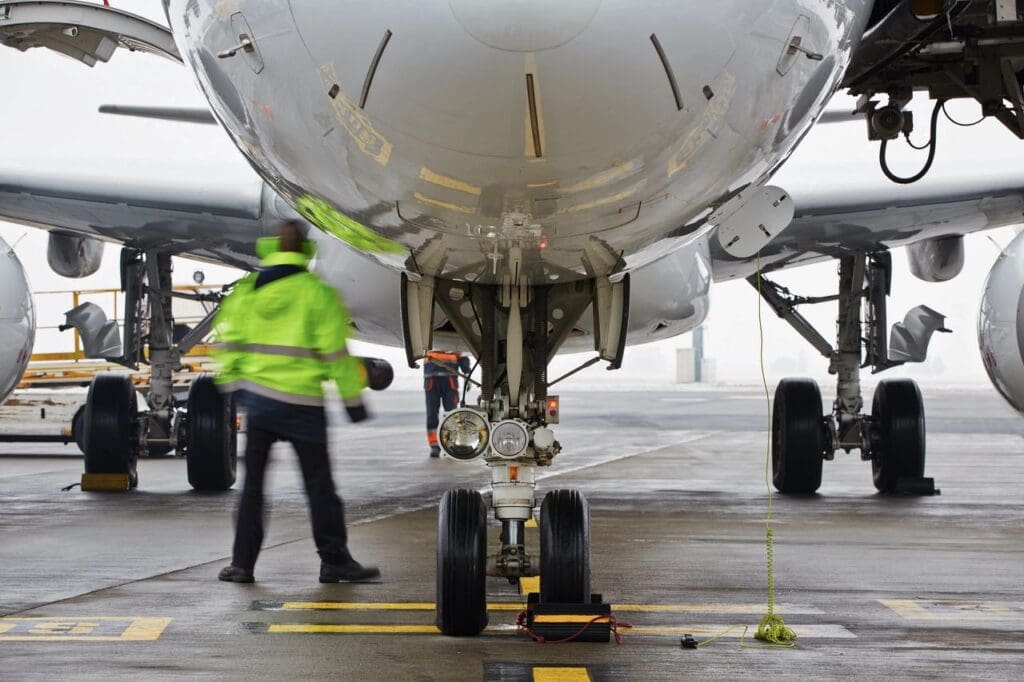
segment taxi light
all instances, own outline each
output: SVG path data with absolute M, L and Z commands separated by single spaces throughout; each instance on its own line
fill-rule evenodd
M 513 459 L 518 457 L 526 451 L 530 440 L 529 434 L 524 424 L 515 420 L 507 420 L 499 423 L 492 429 L 490 440 L 491 448 L 497 456 L 508 459 Z

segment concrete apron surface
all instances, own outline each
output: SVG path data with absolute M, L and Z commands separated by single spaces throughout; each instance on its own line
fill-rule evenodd
M 496 579 L 489 581 L 490 626 L 480 638 L 444 638 L 433 627 L 437 499 L 449 487 L 483 488 L 489 478 L 482 464 L 427 459 L 420 393 L 397 392 L 374 395 L 374 422 L 352 426 L 338 419 L 331 432 L 336 484 L 346 502 L 353 555 L 383 568 L 380 584 L 321 586 L 296 459 L 287 446 L 278 446 L 272 463 L 269 531 L 254 585 L 221 584 L 215 577 L 230 551 L 235 493 L 191 493 L 180 458 L 140 461 L 140 489 L 124 495 L 60 491 L 82 472 L 73 447 L 0 444 L 0 676 L 6 679 L 99 678 L 195 679 L 584 680 L 619 679 L 913 677 L 1020 679 L 1024 674 L 1024 424 L 991 391 L 925 391 L 929 433 L 928 468 L 943 494 L 926 498 L 877 496 L 871 485 L 870 466 L 855 453 L 826 463 L 821 494 L 807 498 L 774 497 L 775 559 L 779 611 L 799 636 L 795 649 L 758 649 L 751 633 L 767 607 L 764 546 L 766 407 L 758 389 L 693 389 L 674 391 L 562 393 L 563 424 L 555 429 L 565 451 L 542 475 L 537 497 L 554 488 L 579 487 L 591 502 L 593 588 L 612 603 L 616 617 L 635 626 L 623 632 L 623 644 L 536 644 L 513 627 L 524 598 L 518 588 Z M 704 641 L 734 625 L 740 626 L 698 651 L 679 647 L 684 633 Z M 528 546 L 537 551 L 537 530 L 528 530 Z M 496 548 L 498 528 L 492 524 L 490 549 Z

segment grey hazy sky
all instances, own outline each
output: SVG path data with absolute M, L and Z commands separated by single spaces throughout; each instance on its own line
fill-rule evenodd
M 205 104 L 186 69 L 158 58 L 119 51 L 109 63 L 92 68 L 39 49 L 24 54 L 2 47 L 0 56 L 4 105 L 0 110 L 0 170 L 104 178 L 114 187 L 120 179 L 135 178 L 193 186 L 235 187 L 253 174 L 220 128 L 104 116 L 95 112 L 101 103 L 201 106 Z M 890 319 L 895 322 L 910 308 L 922 302 L 948 315 L 954 334 L 936 336 L 928 364 L 894 372 L 921 378 L 925 386 L 985 382 L 974 332 L 983 280 L 999 251 L 1013 236 L 1012 229 L 968 237 L 966 272 L 948 284 L 926 284 L 910 277 L 903 253 L 895 253 L 896 269 Z M 818 126 L 772 183 L 788 189 L 799 202 L 799 188 L 827 182 L 850 188 L 851 192 L 882 188 L 897 199 L 901 189 L 883 178 L 877 166 L 877 145 L 868 143 L 861 123 Z M 715 360 L 719 381 L 751 383 L 758 380 L 757 294 L 743 282 L 715 285 L 707 331 L 707 354 Z M 981 175 L 996 176 L 1001 168 L 1019 163 L 1024 144 L 993 121 L 965 129 L 942 123 L 937 159 L 929 180 Z M 45 262 L 45 235 L 0 222 L 0 236 L 12 243 L 21 238 L 17 248 L 37 290 L 115 286 L 117 279 L 116 250 L 111 247 L 101 272 L 85 281 L 66 280 L 50 272 Z M 770 381 L 792 374 L 825 377 L 825 363 L 793 332 L 765 309 L 765 347 Z M 673 340 L 630 349 L 624 369 L 612 377 L 600 368 L 591 368 L 578 383 L 614 380 L 624 383 L 670 381 L 674 374 L 675 348 L 690 345 L 689 334 Z M 835 286 L 835 264 L 827 263 L 796 269 L 777 278 L 789 287 L 806 294 L 832 293 Z M 834 332 L 835 309 L 827 305 L 808 310 L 808 316 L 830 338 Z M 159 0 L 111 3 L 163 22 Z M 894 154 L 896 169 L 910 174 L 924 158 L 915 152 Z M 977 105 L 954 103 L 949 109 L 964 121 L 976 119 Z M 203 266 L 209 281 L 222 282 L 233 276 L 229 270 Z M 189 282 L 194 265 L 179 260 L 175 280 Z M 46 324 L 57 324 L 56 303 L 42 304 Z M 584 359 L 578 356 L 557 359 L 554 374 Z M 923 100 L 915 103 L 918 120 L 925 123 L 931 105 Z M 401 351 L 381 348 L 378 352 L 401 366 Z M 852 99 L 839 95 L 830 106 L 852 108 Z

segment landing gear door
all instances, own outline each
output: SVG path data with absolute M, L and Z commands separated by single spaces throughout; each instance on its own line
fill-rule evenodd
M 167 28 L 131 13 L 88 2 L 71 1 L 55 2 L 20 0 L 0 1 L 0 43 L 24 51 L 36 47 L 45 47 L 82 62 L 91 67 L 100 62 L 107 62 L 118 47 L 155 54 L 180 63 L 182 60 L 171 33 Z
M 594 310 L 595 347 L 601 359 L 610 362 L 608 369 L 617 369 L 621 367 L 625 346 L 629 315 L 629 274 L 615 283 L 604 277 L 598 278 L 595 283 Z
M 416 361 L 424 357 L 432 347 L 434 296 L 434 278 L 427 276 L 415 281 L 406 273 L 402 273 L 401 298 L 403 334 L 408 365 L 412 368 L 417 367 Z

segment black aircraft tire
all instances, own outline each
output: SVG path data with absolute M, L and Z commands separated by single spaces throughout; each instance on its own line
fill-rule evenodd
M 187 401 L 187 425 L 185 451 L 189 484 L 195 489 L 202 491 L 227 491 L 236 482 L 237 446 L 236 410 L 232 397 L 220 394 L 211 376 L 205 375 L 195 379 L 190 388 Z
M 879 492 L 892 492 L 896 487 L 900 477 L 914 478 L 924 476 L 926 449 L 926 433 L 923 400 L 916 382 L 909 379 L 890 379 L 879 382 L 874 393 L 872 412 L 872 469 L 874 484 Z
M 488 624 L 485 585 L 486 581 L 487 515 L 486 504 L 478 491 L 455 489 L 446 492 L 441 500 L 438 519 L 436 623 L 442 634 L 449 636 L 477 636 Z
M 83 449 L 85 472 L 99 474 L 128 474 L 130 487 L 134 488 L 137 484 L 136 462 L 138 449 L 137 426 L 138 415 L 135 390 L 128 376 L 113 374 L 98 374 L 90 384 L 85 409 L 81 417 L 81 438 L 76 438 Z
M 820 390 L 816 382 L 810 379 L 788 378 L 782 380 L 776 388 L 772 413 L 772 469 L 774 486 L 781 494 L 811 494 L 816 492 L 821 485 L 826 433 L 822 412 L 822 406 Z
M 589 507 L 582 493 L 576 490 L 561 489 L 549 492 L 542 501 L 540 521 L 540 600 L 544 603 L 580 604 L 591 603 L 590 540 Z
M 71 423 L 71 436 L 81 452 L 84 454 L 86 450 L 85 433 L 85 424 L 84 424 L 86 408 L 86 404 L 82 404 L 73 415 Z

